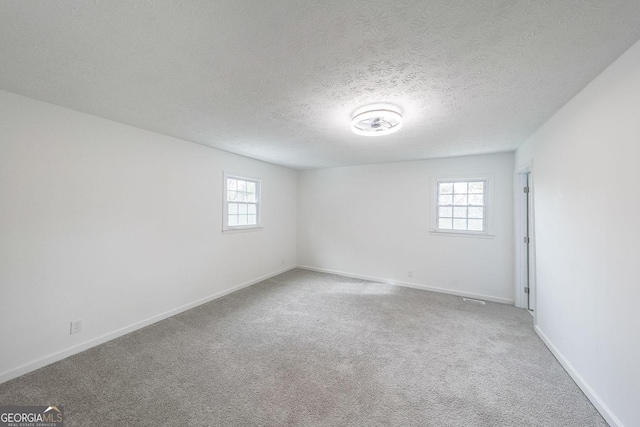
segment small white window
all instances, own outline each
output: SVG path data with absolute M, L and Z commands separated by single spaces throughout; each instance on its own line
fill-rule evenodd
M 488 178 L 478 178 L 476 179 L 448 179 L 435 181 L 435 218 L 434 231 L 454 233 L 477 234 L 488 234 L 487 210 L 488 204 Z
M 223 230 L 258 228 L 260 227 L 260 180 L 224 174 L 224 195 Z

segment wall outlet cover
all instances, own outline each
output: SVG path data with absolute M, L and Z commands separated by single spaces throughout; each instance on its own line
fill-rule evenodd
M 82 320 L 74 320 L 76 321 L 72 321 L 70 327 L 70 334 L 74 334 L 78 333 L 82 331 Z

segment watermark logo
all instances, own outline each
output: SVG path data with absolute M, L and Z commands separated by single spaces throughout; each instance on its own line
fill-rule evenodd
M 64 414 L 62 406 L 0 406 L 0 427 L 64 427 Z

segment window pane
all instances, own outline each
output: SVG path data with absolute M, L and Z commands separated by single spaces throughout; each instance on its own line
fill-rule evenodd
M 458 230 L 466 230 L 467 228 L 467 220 L 465 219 L 454 219 L 453 222 L 453 229 Z
M 469 195 L 469 204 L 472 205 L 483 205 L 484 203 L 484 198 L 482 194 L 472 194 L 474 195 Z
M 487 189 L 487 182 L 483 180 L 479 180 L 454 182 L 438 182 L 437 190 L 438 194 L 436 218 L 438 229 L 445 230 L 484 232 L 486 231 L 485 221 L 486 217 L 485 193 Z
M 226 215 L 226 226 L 230 228 L 258 226 L 260 220 L 259 216 L 260 210 L 258 200 L 258 196 L 260 192 L 260 183 L 252 179 L 248 179 L 226 176 L 224 182 L 223 187 L 226 193 L 226 203 L 225 207 Z
M 455 218 L 466 218 L 467 216 L 467 208 L 465 207 L 457 207 L 453 208 L 453 213 Z
M 452 229 L 452 219 L 442 218 L 440 218 L 439 221 L 439 228 L 442 229 Z
M 467 203 L 467 196 L 465 195 L 454 195 L 454 205 L 466 205 Z
M 468 222 L 468 229 L 474 231 L 483 231 L 483 220 L 479 219 L 469 219 Z
M 438 204 L 441 205 L 449 205 L 453 204 L 453 196 L 449 195 L 440 195 L 439 197 Z
M 453 190 L 453 184 L 451 183 L 440 183 L 439 186 L 439 193 L 442 194 L 451 194 Z
M 472 207 L 468 208 L 468 217 L 471 218 L 477 218 L 482 219 L 483 217 L 483 210 L 485 210 L 481 207 Z
M 467 182 L 457 182 L 459 183 L 454 183 L 454 194 L 466 194 L 467 192 Z
M 442 217 L 452 217 L 452 209 L 454 208 L 448 207 L 440 207 L 439 210 L 439 216 Z
M 483 193 L 484 191 L 484 182 L 470 182 L 469 185 L 469 193 Z

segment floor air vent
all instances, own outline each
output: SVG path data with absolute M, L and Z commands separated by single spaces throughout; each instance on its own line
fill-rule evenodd
M 485 302 L 480 300 L 468 298 L 463 298 L 463 301 L 468 302 L 484 305 L 485 305 Z

